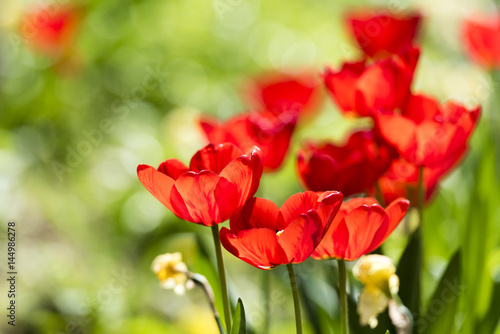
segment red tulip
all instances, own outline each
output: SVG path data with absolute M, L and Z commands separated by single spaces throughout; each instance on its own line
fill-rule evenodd
M 395 54 L 405 47 L 412 45 L 417 33 L 421 19 L 421 15 L 417 13 L 411 13 L 399 16 L 394 16 L 390 14 L 379 14 L 372 12 L 363 11 L 350 13 L 347 18 L 348 27 L 363 51 L 367 56 L 372 57 L 389 54 Z
M 463 37 L 465 46 L 470 58 L 479 64 L 487 68 L 500 68 L 500 12 L 490 15 L 483 15 L 472 18 L 465 21 L 463 31 Z
M 223 227 L 220 233 L 221 243 L 229 252 L 248 263 L 260 269 L 271 269 L 279 265 L 302 262 L 308 258 L 321 241 L 342 203 L 342 193 L 329 191 L 319 194 L 312 192 L 297 193 L 289 198 L 280 209 L 271 201 L 261 198 L 254 198 L 250 200 L 243 206 L 236 210 L 230 220 L 230 229 Z
M 250 104 L 259 109 L 264 109 L 270 111 L 275 115 L 279 115 L 283 113 L 290 112 L 297 114 L 304 114 L 314 112 L 318 101 L 318 91 L 319 83 L 316 76 L 308 75 L 304 75 L 295 77 L 285 74 L 276 73 L 262 76 L 251 82 L 245 92 L 246 97 Z
M 74 8 L 55 5 L 50 7 L 40 7 L 27 14 L 21 27 L 21 33 L 26 39 L 29 45 L 36 51 L 54 56 L 60 56 L 69 53 L 73 43 L 80 21 L 80 13 Z
M 201 126 L 208 140 L 213 143 L 231 142 L 243 150 L 247 150 L 255 146 L 260 148 L 260 154 L 265 172 L 273 171 L 277 169 L 281 166 L 288 151 L 291 138 L 296 122 L 296 118 L 290 114 L 283 114 L 276 116 L 269 112 L 261 112 L 257 113 L 249 113 L 236 116 L 223 123 L 217 121 L 206 117 L 200 121 Z
M 316 260 L 334 258 L 348 260 L 354 260 L 376 249 L 385 241 L 400 222 L 405 215 L 409 207 L 409 200 L 401 198 L 394 201 L 384 210 L 375 199 L 369 197 L 365 198 L 355 198 L 343 204 L 340 209 L 325 236 L 311 256 Z
M 418 48 L 411 47 L 394 56 L 368 64 L 364 61 L 352 63 L 345 63 L 341 69 L 336 72 L 327 68 L 323 78 L 330 95 L 340 108 L 343 113 L 353 113 L 359 116 L 371 116 L 375 112 L 391 112 L 402 107 L 410 95 L 410 88 L 420 52 Z
M 431 167 L 442 162 L 445 156 L 452 155 L 465 147 L 468 139 L 472 132 L 480 112 L 480 106 L 470 111 L 463 106 L 450 102 L 440 106 L 434 99 L 421 95 L 412 95 L 407 104 L 402 110 L 400 114 L 394 113 L 381 114 L 376 116 L 376 124 L 381 134 L 389 143 L 393 145 L 404 158 L 415 165 Z
M 313 191 L 324 191 L 330 189 L 340 190 L 346 196 L 368 191 L 379 177 L 388 169 L 393 159 L 397 157 L 397 152 L 390 146 L 375 138 L 373 131 L 360 131 L 352 134 L 344 146 L 336 146 L 330 143 L 318 145 L 307 143 L 301 148 L 298 154 L 298 169 L 301 180 L 306 188 Z
M 385 203 L 388 203 L 400 197 L 405 197 L 410 199 L 412 206 L 416 206 L 418 202 L 417 185 L 418 187 L 418 176 L 419 174 L 418 167 L 401 158 L 393 161 L 388 171 L 378 179 L 378 184 Z M 462 148 L 443 158 L 440 164 L 430 167 L 424 167 L 423 174 L 423 185 L 425 193 L 425 201 L 429 203 L 439 185 L 440 180 L 453 169 L 464 156 L 466 152 L 466 146 Z M 371 189 L 371 194 L 375 195 L 375 189 Z
M 229 218 L 236 208 L 244 204 L 248 199 L 254 195 L 259 185 L 262 172 L 262 167 L 257 148 L 252 150 L 249 155 L 243 155 L 239 149 L 230 143 L 226 143 L 218 145 L 210 144 L 199 151 L 192 157 L 189 168 L 177 159 L 169 159 L 162 163 L 157 169 L 147 165 L 138 165 L 137 172 L 140 181 L 149 192 L 171 211 L 180 218 L 195 223 L 210 226 L 223 222 Z

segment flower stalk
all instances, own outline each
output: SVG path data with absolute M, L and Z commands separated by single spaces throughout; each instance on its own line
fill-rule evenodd
M 224 334 L 224 331 L 220 317 L 215 305 L 215 302 L 213 290 L 205 276 L 196 273 L 186 272 L 187 277 L 203 290 L 206 296 L 213 313 L 215 319 L 220 333 Z
M 186 290 L 192 289 L 195 285 L 200 287 L 204 292 L 206 296 L 218 327 L 221 334 L 224 334 L 224 332 L 219 314 L 216 308 L 213 290 L 205 276 L 195 273 L 189 271 L 186 264 L 182 261 L 182 257 L 181 253 L 178 252 L 174 253 L 168 253 L 157 256 L 154 260 L 151 267 L 152 271 L 156 274 L 160 282 L 160 287 L 167 289 L 173 289 L 176 294 L 180 295 L 184 294 Z
M 294 304 L 295 313 L 296 327 L 296 333 L 298 334 L 302 334 L 302 324 L 301 317 L 300 304 L 296 279 L 292 263 L 288 264 L 287 263 L 287 267 L 289 275 L 292 292 Z
M 339 293 L 340 297 L 341 317 L 341 333 L 346 334 L 349 332 L 348 327 L 348 315 L 347 292 L 347 277 L 345 261 L 341 259 L 338 260 L 339 276 Z
M 218 274 L 220 283 L 222 298 L 225 319 L 227 332 L 230 333 L 231 329 L 231 316 L 229 302 L 229 297 L 228 295 L 226 278 L 222 253 L 219 235 L 218 225 L 216 224 L 211 227 L 214 243 L 217 261 Z
M 412 240 L 410 242 L 414 241 L 416 244 L 416 261 L 414 262 L 415 268 L 415 275 L 414 279 L 415 281 L 413 285 L 415 288 L 413 292 L 410 304 L 412 309 L 415 313 L 415 319 L 419 319 L 420 299 L 420 286 L 421 282 L 422 262 L 423 255 L 422 238 L 423 214 L 423 208 L 425 200 L 424 173 L 424 167 L 420 165 L 419 170 L 417 192 L 417 207 L 419 220 L 419 224 L 417 228 L 414 232 L 412 236 Z
M 418 204 L 417 202 L 418 207 L 419 221 L 419 226 L 422 226 L 423 218 L 423 207 L 425 199 L 424 178 L 424 168 L 425 167 L 421 166 L 419 167 L 418 184 L 417 188 Z
M 263 271 L 262 274 L 262 286 L 264 305 L 264 317 L 262 333 L 265 334 L 269 333 L 270 321 L 270 315 L 271 311 L 270 306 L 270 275 L 267 271 Z
M 375 193 L 375 197 L 379 204 L 383 207 L 387 206 L 385 204 L 383 193 L 380 186 L 379 180 L 377 180 L 374 185 Z

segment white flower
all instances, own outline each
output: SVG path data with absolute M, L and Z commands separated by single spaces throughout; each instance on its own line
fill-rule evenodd
M 389 257 L 377 254 L 364 256 L 360 259 L 353 269 L 353 273 L 365 286 L 361 292 L 358 303 L 358 313 L 360 316 L 360 321 L 362 325 L 370 325 L 371 328 L 375 328 L 378 323 L 377 316 L 386 309 L 388 303 L 392 296 L 397 294 L 399 289 L 399 279 L 396 274 L 396 269 L 392 261 Z
M 182 261 L 182 257 L 181 253 L 177 252 L 175 253 L 168 253 L 157 256 L 152 263 L 152 269 L 156 274 L 162 287 L 166 289 L 173 289 L 176 294 L 180 295 L 184 294 L 186 289 L 193 288 L 194 284 L 187 276 L 188 270 L 186 264 Z
M 360 316 L 360 323 L 363 325 L 368 325 L 372 328 L 375 328 L 378 324 L 377 316 L 385 310 L 388 304 L 389 298 L 379 289 L 370 285 L 368 285 L 363 288 L 359 297 L 358 304 L 358 313 Z

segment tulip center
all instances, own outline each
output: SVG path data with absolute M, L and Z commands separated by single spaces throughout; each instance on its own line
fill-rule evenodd
M 276 229 L 276 235 L 279 236 L 284 232 L 284 230 L 280 230 Z

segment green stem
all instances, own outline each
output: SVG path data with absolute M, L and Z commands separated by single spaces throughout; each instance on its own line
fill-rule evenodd
M 376 199 L 382 207 L 385 207 L 385 203 L 384 199 L 383 194 L 380 187 L 379 181 L 376 181 L 374 185 L 375 191 L 375 195 Z
M 296 329 L 296 333 L 298 334 L 302 334 L 302 326 L 301 315 L 299 298 L 297 286 L 296 279 L 293 267 L 293 264 L 289 263 L 291 264 L 287 264 L 287 267 L 289 275 L 292 292 L 294 304 L 295 311 Z
M 263 329 L 262 333 L 265 334 L 269 333 L 270 321 L 270 312 L 271 314 L 270 305 L 270 275 L 271 273 L 266 271 L 262 271 L 262 290 L 263 294 L 264 310 L 264 318 Z
M 186 275 L 198 286 L 203 290 L 206 296 L 212 311 L 213 315 L 218 327 L 220 333 L 223 334 L 225 333 L 220 319 L 220 316 L 216 308 L 213 290 L 205 276 L 198 274 L 187 272 Z
M 423 208 L 425 200 L 424 173 L 424 167 L 420 165 L 419 170 L 418 182 L 417 191 L 417 197 L 418 195 L 417 201 L 419 220 L 419 226 L 422 226 L 423 218 Z
M 219 235 L 219 230 L 218 225 L 213 225 L 211 228 L 214 241 L 215 248 L 217 261 L 218 272 L 221 290 L 224 312 L 225 319 L 227 332 L 230 333 L 231 331 L 231 318 L 229 302 L 225 272 L 223 259 L 220 240 Z
M 420 165 L 419 170 L 417 192 L 417 207 L 419 220 L 419 224 L 417 228 L 413 233 L 410 243 L 414 243 L 414 249 L 415 253 L 413 259 L 415 269 L 412 285 L 413 286 L 412 295 L 409 306 L 414 315 L 415 323 L 418 321 L 420 314 L 420 305 L 421 283 L 423 256 L 422 236 L 423 220 L 423 209 L 425 201 L 424 171 L 424 167 Z
M 339 292 L 340 296 L 341 318 L 341 333 L 346 334 L 349 332 L 348 327 L 348 315 L 347 292 L 346 290 L 347 286 L 347 276 L 345 262 L 344 260 L 338 259 L 339 277 Z

